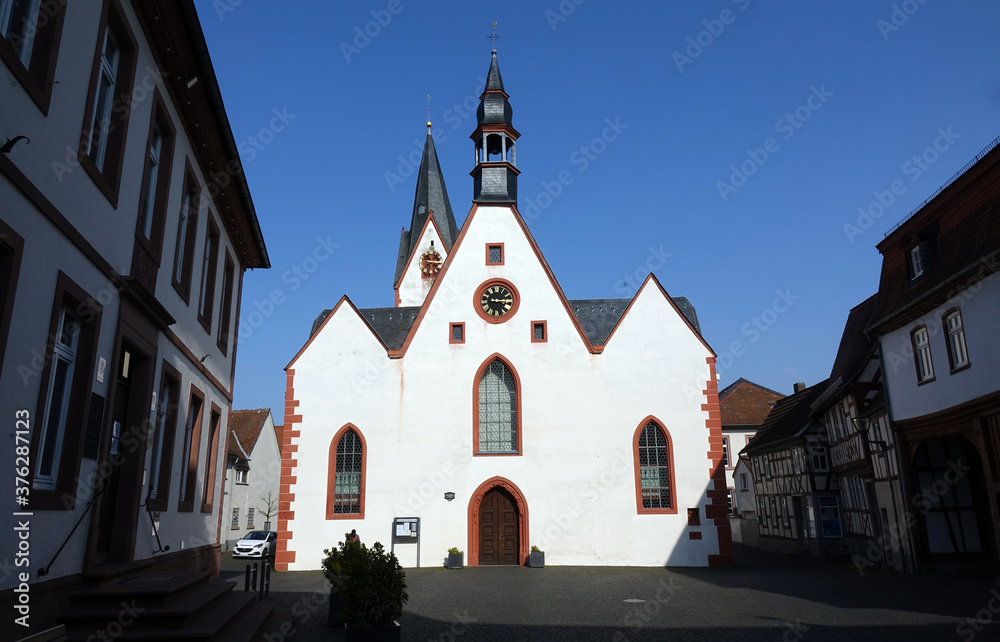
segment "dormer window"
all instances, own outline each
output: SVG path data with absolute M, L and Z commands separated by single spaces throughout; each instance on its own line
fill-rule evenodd
M 908 260 L 909 264 L 910 278 L 914 279 L 922 275 L 924 270 L 923 263 L 921 257 L 920 244 L 910 249 L 908 253 Z

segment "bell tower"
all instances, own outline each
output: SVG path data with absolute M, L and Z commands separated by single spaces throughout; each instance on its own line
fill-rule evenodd
M 508 203 L 517 205 L 517 177 L 520 172 L 516 167 L 515 143 L 520 134 L 512 127 L 512 109 L 508 100 L 509 96 L 504 90 L 497 59 L 497 51 L 493 48 L 491 63 L 484 92 L 481 96 L 477 114 L 478 126 L 471 136 L 475 144 L 475 166 L 470 174 L 474 179 L 474 192 L 473 201 L 477 203 Z

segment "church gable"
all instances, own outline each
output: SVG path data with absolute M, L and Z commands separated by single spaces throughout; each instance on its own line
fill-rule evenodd
M 332 310 L 324 312 L 317 320 L 310 338 L 284 369 L 288 370 L 293 368 L 299 371 L 314 366 L 321 367 L 325 364 L 336 362 L 348 362 L 353 358 L 387 358 L 388 347 L 373 326 L 367 322 L 361 311 L 356 308 L 347 296 L 343 296 Z
M 419 306 L 424 302 L 437 274 L 448 254 L 445 243 L 434 219 L 428 215 L 425 221 L 423 229 L 417 232 L 416 242 L 412 244 L 412 249 L 396 285 L 396 304 L 400 306 Z

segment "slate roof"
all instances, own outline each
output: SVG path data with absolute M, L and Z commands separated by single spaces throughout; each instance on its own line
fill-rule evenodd
M 235 434 L 244 450 L 247 454 L 251 453 L 259 436 L 271 409 L 242 410 L 234 410 L 229 413 L 228 425 L 231 432 Z
M 865 329 L 874 314 L 877 303 L 877 294 L 870 297 L 850 311 L 830 376 L 830 381 L 835 383 L 838 379 L 846 383 L 853 380 L 859 375 L 868 362 L 872 352 L 876 345 L 876 341 L 866 335 Z
M 581 299 L 568 301 L 592 345 L 603 345 L 628 306 L 630 299 Z M 372 308 L 358 310 L 389 350 L 399 350 L 420 310 L 420 306 Z M 695 309 L 685 297 L 673 297 L 673 301 L 700 335 L 700 329 Z M 332 311 L 327 308 L 314 321 L 310 333 L 311 337 Z
M 490 67 L 485 88 L 477 112 L 477 121 L 479 126 L 486 124 L 512 124 L 512 109 L 504 91 L 503 85 L 495 50 L 493 50 Z
M 459 230 L 450 203 L 430 128 L 429 126 L 418 171 L 410 229 L 402 231 L 394 281 L 394 286 L 398 284 L 405 268 L 407 260 L 412 253 L 429 215 L 433 216 L 437 228 L 441 235 L 446 250 L 450 250 L 458 236 Z
M 742 378 L 728 386 L 719 393 L 720 405 L 720 412 L 723 425 L 758 425 L 763 422 L 777 401 L 786 396 Z
M 969 279 L 985 266 L 981 261 L 1000 252 L 1000 146 L 997 138 L 943 188 L 876 246 L 883 257 L 876 310 L 872 324 L 881 334 L 900 326 L 946 300 L 954 283 Z M 907 263 L 907 252 L 918 240 L 925 249 L 924 274 L 914 279 L 910 278 Z
M 810 406 L 828 387 L 830 380 L 826 380 L 795 394 L 778 400 L 760 427 L 751 441 L 742 451 L 749 453 L 767 451 L 769 447 L 802 434 L 809 426 Z

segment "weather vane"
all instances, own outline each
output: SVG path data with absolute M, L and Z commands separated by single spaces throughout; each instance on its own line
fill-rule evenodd
M 423 109 L 427 115 L 427 127 L 429 128 L 431 127 L 430 112 L 435 109 L 430 107 L 430 102 L 431 98 L 430 94 L 427 94 L 427 107 Z
M 502 38 L 496 32 L 496 26 L 498 21 L 493 21 L 491 26 L 492 28 L 492 33 L 485 38 L 491 39 L 493 48 L 495 51 L 495 43 L 497 39 Z

